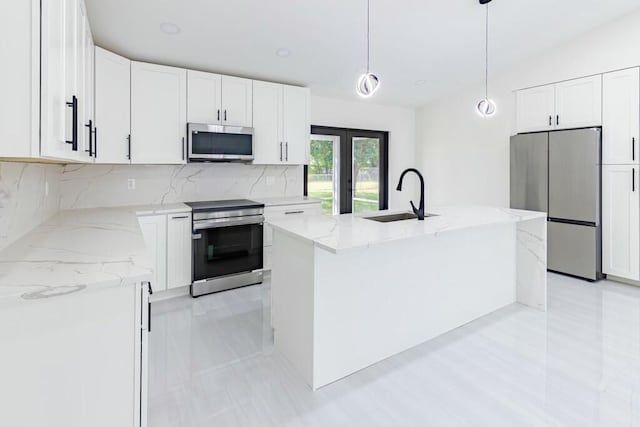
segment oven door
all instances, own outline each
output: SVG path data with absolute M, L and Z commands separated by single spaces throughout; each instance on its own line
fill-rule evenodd
M 193 278 L 194 282 L 230 275 L 263 269 L 263 216 L 250 218 L 239 218 L 228 221 L 212 220 L 194 224 L 193 247 Z
M 253 128 L 198 124 L 190 123 L 188 126 L 188 139 L 189 161 L 250 161 L 254 159 L 253 144 Z

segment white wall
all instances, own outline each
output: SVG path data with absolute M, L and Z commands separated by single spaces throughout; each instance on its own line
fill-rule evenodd
M 514 90 L 628 67 L 640 65 L 640 10 L 594 30 L 515 66 L 504 72 L 490 77 L 490 95 L 498 104 L 498 113 L 493 119 L 481 119 L 475 112 L 475 105 L 483 96 L 484 89 L 481 84 L 462 90 L 419 109 L 417 116 L 417 151 L 420 164 L 427 177 L 427 200 L 437 205 L 462 204 L 472 203 L 505 206 L 509 205 L 509 137 L 515 127 Z
M 53 215 L 58 212 L 59 192 L 59 182 L 62 166 L 56 165 L 35 164 L 0 162 L 0 249 L 7 247 L 24 234 L 34 228 Z M 48 182 L 48 196 L 44 190 Z
M 385 131 L 389 132 L 389 208 L 406 210 L 409 206 L 409 200 L 413 199 L 418 201 L 417 186 L 414 181 L 418 179 L 413 176 L 407 177 L 408 181 L 402 193 L 395 192 L 395 188 L 400 175 L 405 168 L 418 166 L 415 156 L 416 126 L 416 113 L 414 109 L 408 108 L 379 105 L 369 101 L 360 102 L 315 96 L 311 97 L 311 125 Z

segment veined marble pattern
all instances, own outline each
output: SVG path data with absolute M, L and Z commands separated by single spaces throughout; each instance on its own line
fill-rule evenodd
M 241 198 L 288 197 L 301 196 L 303 192 L 303 166 L 261 166 L 227 163 L 191 163 L 186 165 L 67 165 L 62 172 L 60 209 L 68 209 L 146 204 L 160 204 L 177 202 Z M 128 190 L 128 179 L 135 179 L 137 187 L 133 190 Z
M 256 286 L 194 299 L 182 298 L 153 304 L 153 328 L 150 339 L 149 427 L 230 426 L 439 426 L 491 427 L 550 426 L 582 427 L 597 426 L 639 426 L 640 420 L 640 289 L 607 281 L 594 284 L 549 273 L 549 309 L 546 313 L 518 304 L 514 304 L 314 392 L 273 349 L 269 317 L 269 286 Z
M 60 195 L 59 186 L 59 180 L 62 169 L 61 165 L 54 165 L 6 162 L 0 162 L 0 250 L 6 247 L 47 219 L 57 212 Z M 48 182 L 48 196 L 44 189 Z

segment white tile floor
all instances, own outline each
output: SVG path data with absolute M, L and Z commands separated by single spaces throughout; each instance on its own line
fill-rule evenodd
M 154 304 L 150 345 L 150 375 L 149 426 L 319 426 L 491 426 L 640 426 L 640 289 L 605 281 L 593 284 L 557 275 L 549 275 L 549 312 L 543 313 L 515 304 L 328 386 L 314 393 L 273 349 L 269 317 L 269 286 L 245 288 L 198 299 L 182 298 Z

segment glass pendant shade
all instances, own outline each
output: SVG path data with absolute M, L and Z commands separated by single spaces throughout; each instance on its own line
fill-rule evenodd
M 361 97 L 366 98 L 371 96 L 379 89 L 380 83 L 379 79 L 374 73 L 368 72 L 360 76 L 357 83 L 357 92 Z
M 478 103 L 476 108 L 477 112 L 480 116 L 484 118 L 488 118 L 494 116 L 497 110 L 496 104 L 492 99 L 484 98 Z

